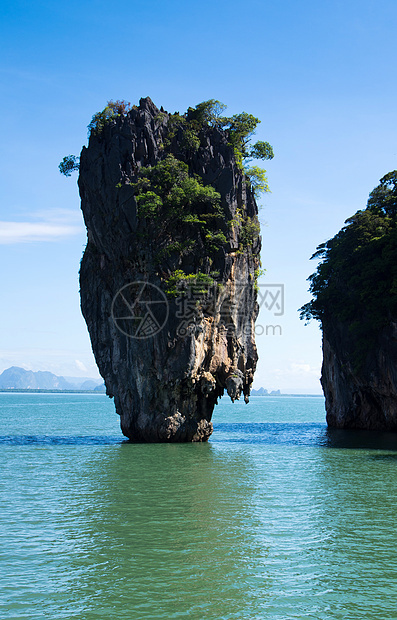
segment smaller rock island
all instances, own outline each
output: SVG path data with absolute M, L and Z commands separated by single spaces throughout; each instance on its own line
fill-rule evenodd
M 333 427 L 397 431 L 397 170 L 384 175 L 377 187 L 371 192 L 366 209 L 359 211 L 346 221 L 345 227 L 332 239 L 318 247 L 312 258 L 322 259 L 315 273 L 310 277 L 313 300 L 301 308 L 303 319 L 315 318 L 321 322 L 323 337 L 323 360 L 321 382 L 324 391 L 328 426 Z
M 269 159 L 273 157 L 271 146 L 263 141 L 247 147 L 258 120 L 246 113 L 227 118 L 219 115 L 225 106 L 212 100 L 191 108 L 183 115 L 169 113 L 157 108 L 149 98 L 143 98 L 139 105 L 131 107 L 124 102 L 109 102 L 107 108 L 93 117 L 88 146 L 81 149 L 79 186 L 88 239 L 80 270 L 81 308 L 87 324 L 95 357 L 109 396 L 113 397 L 123 433 L 132 440 L 149 442 L 206 441 L 212 432 L 211 416 L 215 405 L 226 389 L 232 401 L 243 395 L 247 403 L 257 362 L 254 327 L 258 311 L 257 294 L 261 242 L 255 191 L 267 189 L 265 177 L 258 168 L 243 168 L 246 157 Z

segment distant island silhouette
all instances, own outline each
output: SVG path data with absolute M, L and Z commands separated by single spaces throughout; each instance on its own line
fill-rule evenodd
M 17 366 L 13 366 L 3 371 L 0 375 L 0 390 L 44 391 L 89 392 L 105 392 L 105 386 L 101 380 L 84 377 L 79 378 L 58 376 L 48 371 L 31 371 Z

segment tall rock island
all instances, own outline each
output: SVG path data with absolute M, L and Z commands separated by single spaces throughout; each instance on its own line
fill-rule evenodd
M 239 160 L 244 145 L 236 122 L 225 127 L 214 112 L 215 102 L 191 108 L 184 115 L 166 113 L 147 98 L 129 109 L 121 101 L 93 117 L 88 148 L 82 148 L 80 160 L 79 190 L 88 239 L 80 270 L 81 308 L 87 324 L 95 357 L 109 396 L 113 397 L 123 433 L 134 441 L 206 441 L 212 432 L 211 416 L 217 400 L 226 390 L 233 401 L 243 394 L 247 403 L 257 361 L 254 326 L 258 311 L 256 284 L 259 268 L 260 236 L 254 192 Z
M 310 278 L 314 299 L 302 308 L 303 318 L 315 318 L 321 321 L 323 336 L 323 360 L 321 381 L 325 397 L 327 420 L 329 427 L 371 429 L 397 431 L 397 170 L 382 177 L 379 185 L 371 192 L 366 209 L 359 211 L 346 222 L 346 226 L 333 238 L 319 247 L 313 258 L 323 258 L 315 273 Z

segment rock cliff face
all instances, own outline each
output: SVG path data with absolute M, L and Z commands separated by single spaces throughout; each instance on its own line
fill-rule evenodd
M 212 432 L 211 418 L 214 406 L 226 389 L 232 401 L 243 394 L 247 403 L 257 361 L 257 353 L 254 340 L 254 324 L 257 314 L 255 273 L 259 266 L 260 241 L 255 200 L 223 131 L 215 126 L 202 125 L 193 140 L 183 124 L 175 123 L 175 116 L 159 110 L 148 97 L 128 112 L 108 122 L 101 131 L 91 135 L 88 147 L 81 150 L 79 186 L 88 239 L 80 269 L 81 306 L 88 328 L 95 357 L 109 396 L 113 397 L 123 433 L 134 441 L 206 441 Z M 195 203 L 187 215 L 166 218 L 161 210 L 155 215 L 150 193 L 145 195 L 145 214 L 139 211 L 136 185 L 144 168 L 153 167 L 169 155 L 188 166 L 189 178 L 196 179 L 205 188 L 211 186 L 220 195 L 218 208 L 203 199 Z
M 358 367 L 350 361 L 351 357 L 349 353 L 356 344 L 347 324 L 324 319 L 323 324 L 323 361 L 321 381 L 325 397 L 328 426 L 339 428 L 353 428 L 397 431 L 397 323 L 392 322 L 380 331 L 376 340 L 362 362 Z

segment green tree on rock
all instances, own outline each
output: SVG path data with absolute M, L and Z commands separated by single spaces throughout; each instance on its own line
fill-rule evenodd
M 301 318 L 306 320 L 317 319 L 322 323 L 330 321 L 347 326 L 350 333 L 354 335 L 355 350 L 351 352 L 351 359 L 356 364 L 363 360 L 379 330 L 397 317 L 397 222 L 396 191 L 397 171 L 393 171 L 384 176 L 377 187 L 371 192 L 366 209 L 359 211 L 345 222 L 345 226 L 331 239 L 319 246 L 312 258 L 321 259 L 316 271 L 309 278 L 313 299 L 301 308 Z
M 212 99 L 200 103 L 194 108 L 189 108 L 187 115 L 187 119 L 194 123 L 205 124 L 222 128 L 227 132 L 229 144 L 233 147 L 237 164 L 244 172 L 247 177 L 254 192 L 257 196 L 262 192 L 270 192 L 265 170 L 257 166 L 247 166 L 248 162 L 254 159 L 267 160 L 272 160 L 274 156 L 273 147 L 267 142 L 258 140 L 255 144 L 251 144 L 252 137 L 254 136 L 256 128 L 261 121 L 251 114 L 244 112 L 228 117 L 220 115 L 227 108 L 224 104 L 217 100 Z
M 71 176 L 72 172 L 79 170 L 79 165 L 80 161 L 79 158 L 73 155 L 68 155 L 63 158 L 58 167 L 60 171 L 60 173 L 67 177 Z
M 380 181 L 379 185 L 370 193 L 369 199 L 367 205 L 368 209 L 373 213 L 384 214 L 389 216 L 395 218 L 397 214 L 397 171 L 395 170 L 385 175 Z

